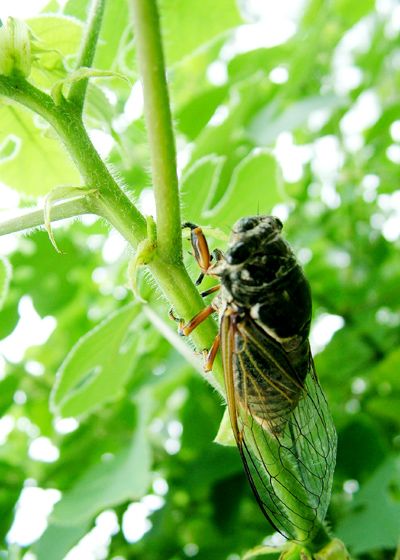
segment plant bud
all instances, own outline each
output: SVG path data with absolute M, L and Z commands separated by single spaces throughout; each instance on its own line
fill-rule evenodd
M 26 24 L 20 19 L 9 17 L 6 23 L 0 27 L 0 74 L 12 76 L 17 76 L 26 78 L 29 74 L 31 69 L 31 48 L 29 36 L 29 30 Z

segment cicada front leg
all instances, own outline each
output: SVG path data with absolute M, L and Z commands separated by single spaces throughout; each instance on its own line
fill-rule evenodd
M 218 249 L 213 250 L 211 254 L 209 248 L 202 230 L 199 226 L 190 222 L 186 222 L 182 224 L 182 228 L 190 228 L 191 230 L 190 240 L 193 251 L 193 255 L 201 271 L 200 275 L 195 284 L 199 286 L 205 275 L 213 276 L 213 269 L 220 260 L 225 258 L 222 251 Z

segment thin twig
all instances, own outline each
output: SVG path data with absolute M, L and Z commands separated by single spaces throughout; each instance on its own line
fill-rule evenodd
M 102 21 L 106 0 L 93 0 L 91 5 L 87 24 L 79 53 L 77 59 L 75 71 L 82 67 L 91 67 L 94 58 Z M 77 112 L 82 113 L 88 83 L 88 79 L 83 79 L 72 83 L 69 92 L 68 99 L 76 108 Z
M 29 210 L 29 211 L 4 221 L 0 222 L 0 236 L 37 227 L 43 226 L 45 221 L 43 210 Z M 59 203 L 53 206 L 51 214 L 51 221 L 57 221 L 80 215 L 94 213 L 87 198 L 81 198 Z

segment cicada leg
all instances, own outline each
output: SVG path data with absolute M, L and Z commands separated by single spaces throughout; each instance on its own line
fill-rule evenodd
M 210 254 L 209 247 L 201 228 L 195 224 L 190 222 L 186 222 L 182 224 L 182 228 L 191 228 L 191 234 L 190 239 L 193 251 L 193 255 L 201 271 L 201 273 L 196 282 L 196 286 L 201 283 L 205 275 L 212 275 L 212 269 L 225 255 L 217 248 Z M 172 309 L 170 310 L 169 315 L 170 319 L 178 322 L 178 333 L 182 336 L 187 336 L 201 323 L 213 313 L 219 310 L 217 306 L 213 301 L 208 305 L 194 317 L 190 321 L 185 324 L 183 319 L 179 319 L 174 316 Z M 204 369 L 206 372 L 211 371 L 214 360 L 220 344 L 220 337 L 218 334 L 210 349 L 203 350 L 204 364 Z M 200 293 L 203 298 L 221 289 L 219 284 Z
M 208 244 L 203 233 L 202 228 L 190 222 L 184 222 L 181 228 L 190 228 L 191 230 L 190 240 L 192 247 L 194 256 L 198 265 L 201 270 L 201 273 L 195 284 L 199 285 L 205 275 L 212 275 L 212 270 L 219 261 L 224 258 L 224 253 L 218 249 L 214 249 L 210 255 Z
M 191 230 L 191 234 L 190 239 L 193 250 L 193 254 L 199 267 L 201 270 L 201 274 L 199 278 L 196 283 L 197 286 L 200 283 L 204 276 L 208 271 L 211 265 L 211 257 L 208 245 L 201 228 L 190 222 L 186 222 L 182 224 L 182 228 L 189 227 Z
M 183 319 L 176 318 L 171 309 L 169 312 L 170 319 L 178 323 L 178 333 L 182 336 L 187 336 L 201 323 L 208 317 L 218 309 L 212 303 L 207 306 L 188 322 L 185 325 Z M 218 334 L 214 340 L 210 350 L 206 349 L 203 350 L 204 366 L 204 371 L 206 372 L 211 371 L 214 360 L 220 344 L 220 335 Z
M 218 350 L 220 345 L 220 334 L 218 334 L 215 338 L 210 350 L 209 351 L 205 350 L 203 351 L 204 365 L 204 371 L 207 372 L 211 371 Z
M 182 336 L 187 336 L 201 323 L 213 313 L 216 311 L 216 310 L 212 303 L 208 305 L 196 315 L 188 322 L 187 321 L 186 325 L 182 319 L 177 319 L 178 325 L 178 333 Z M 170 312 L 170 317 L 172 315 Z
M 216 285 L 211 288 L 200 293 L 201 297 L 205 297 L 213 293 L 214 293 L 220 289 L 220 284 Z

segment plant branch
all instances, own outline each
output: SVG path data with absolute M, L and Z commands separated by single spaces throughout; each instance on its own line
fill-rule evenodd
M 5 221 L 0 222 L 0 236 L 37 227 L 44 225 L 44 210 L 36 210 L 34 211 L 29 211 L 23 214 L 16 216 Z M 91 203 L 86 196 L 81 198 L 60 203 L 53 206 L 51 213 L 51 220 L 56 221 L 80 215 L 93 213 L 93 209 Z
M 99 196 L 90 198 L 90 211 L 104 218 L 119 231 L 132 247 L 136 249 L 138 245 L 147 235 L 146 221 L 117 184 L 92 144 L 83 125 L 81 116 L 75 112 L 75 107 L 67 100 L 62 100 L 57 107 L 51 97 L 32 86 L 24 79 L 0 75 L 0 93 L 25 106 L 41 116 L 56 130 L 80 173 L 83 183 L 88 189 L 93 188 L 99 190 Z M 172 259 L 168 261 L 161 259 L 158 251 L 148 266 L 158 284 L 177 314 L 187 320 L 204 307 L 202 299 L 184 267 L 183 262 Z M 198 349 L 209 348 L 217 333 L 216 322 L 209 318 L 193 332 L 192 338 Z M 215 380 L 209 376 L 208 380 L 223 394 L 223 377 L 221 361 L 218 356 L 213 369 Z M 176 246 L 181 247 L 181 235 L 180 220 L 178 216 L 179 236 Z M 43 223 L 43 212 L 40 210 L 40 216 L 35 219 Z M 57 215 L 57 205 L 52 211 L 52 219 Z M 72 207 L 66 202 L 61 206 L 66 209 Z M 5 233 L 10 233 L 10 221 Z M 20 229 L 15 221 L 15 232 Z M 27 227 L 35 226 L 27 221 Z M 75 213 L 64 217 L 72 217 Z
M 162 261 L 180 263 L 182 259 L 181 225 L 178 183 L 176 168 L 176 155 L 168 93 L 158 14 L 156 0 L 129 0 L 133 17 L 137 56 L 143 89 L 145 117 L 151 157 L 152 173 L 157 216 L 157 237 L 158 255 Z
M 82 67 L 91 67 L 93 62 L 101 26 L 106 0 L 93 0 L 91 5 L 87 24 L 75 68 L 77 70 Z M 83 109 L 86 92 L 88 84 L 88 79 L 83 79 L 71 84 L 68 96 L 68 100 L 75 106 L 77 112 L 82 113 Z
M 163 53 L 158 13 L 156 0 L 129 0 L 132 14 L 136 43 L 136 51 L 143 89 L 145 118 L 150 150 L 153 182 L 157 216 L 157 250 L 156 255 L 148 266 L 178 316 L 188 320 L 205 307 L 204 303 L 183 265 L 182 256 L 182 240 L 179 193 L 176 166 L 176 154 Z M 216 322 L 210 317 L 192 333 L 191 337 L 198 349 L 210 348 L 218 330 Z M 219 355 L 214 363 L 212 375 L 206 378 L 223 395 L 224 385 L 221 359 Z
M 57 107 L 51 97 L 33 86 L 24 79 L 0 75 L 0 93 L 7 96 L 35 112 L 45 119 L 55 130 L 69 153 L 81 176 L 84 186 L 89 189 L 94 188 L 99 191 L 99 196 L 93 204 L 93 212 L 107 219 L 128 241 L 134 249 L 147 235 L 146 221 L 119 186 L 114 179 L 91 142 L 83 124 L 80 113 L 75 112 L 75 106 L 67 100 L 63 99 Z

